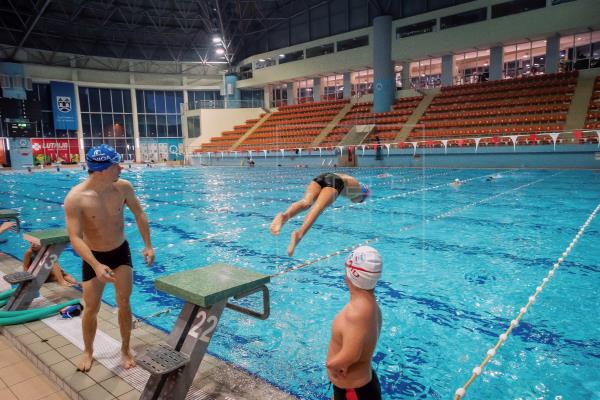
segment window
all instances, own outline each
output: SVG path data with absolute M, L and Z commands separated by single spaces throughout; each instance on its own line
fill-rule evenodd
M 478 50 L 468 52 L 454 55 L 453 59 L 454 65 L 454 84 L 457 85 L 481 82 L 487 81 L 489 78 L 490 49 Z
M 310 58 L 319 56 L 329 54 L 334 52 L 334 45 L 333 43 L 329 43 L 324 45 L 313 47 L 306 50 L 306 58 Z
M 563 71 L 580 70 L 600 67 L 600 31 L 593 31 L 573 35 L 569 35 L 561 37 L 560 42 L 560 53 L 559 70 Z
M 369 45 L 369 39 L 368 34 L 364 36 L 358 37 L 337 42 L 337 50 L 338 52 L 352 49 Z
M 240 80 L 246 79 L 250 79 L 253 77 L 252 68 L 252 64 L 248 64 L 240 66 Z
M 344 88 L 344 77 L 342 73 L 337 75 L 327 76 L 321 78 L 321 85 L 323 93 L 322 100 L 331 100 L 342 99 L 344 94 L 343 92 Z
M 512 45 L 504 46 L 503 63 L 503 76 L 505 79 L 510 78 L 514 78 L 539 74 L 544 73 L 545 69 L 546 47 L 546 40 L 541 41 L 527 42 Z
M 433 31 L 436 25 L 436 19 L 430 20 L 414 24 L 396 28 L 396 39 L 398 39 L 412 36 L 427 33 Z
M 366 94 L 373 93 L 373 77 L 374 73 L 373 69 L 369 69 L 360 71 L 352 73 L 351 72 L 352 91 L 351 95 L 361 95 Z
M 282 106 L 283 105 L 287 105 L 287 86 L 288 85 L 284 84 L 283 85 L 279 85 L 272 87 L 272 95 L 271 106 L 276 107 Z
M 514 0 L 508 2 L 492 5 L 492 18 L 497 18 L 542 8 L 546 7 L 546 0 Z
M 459 26 L 469 24 L 486 20 L 487 16 L 487 12 L 486 8 L 482 8 L 449 16 L 440 18 L 440 28 L 441 30 Z
M 297 103 L 299 104 L 313 101 L 313 93 L 314 81 L 312 79 L 308 80 L 300 81 L 295 83 L 296 89 L 296 95 Z
M 180 104 L 183 100 L 183 93 L 178 91 L 144 90 L 136 90 L 136 96 L 138 104 L 144 107 L 138 110 L 138 121 L 140 133 L 140 137 L 166 138 L 172 137 L 181 138 L 182 134 L 180 127 L 181 109 Z M 199 98 L 205 95 L 213 97 L 214 91 L 188 91 L 189 102 L 194 102 Z
M 276 60 L 273 58 L 271 58 L 263 59 L 262 58 L 255 62 L 255 70 L 261 69 L 264 68 L 271 66 L 276 65 Z
M 441 58 L 434 58 L 410 62 L 410 73 L 411 85 L 416 88 L 432 88 L 441 86 Z
M 279 55 L 279 64 L 282 64 L 299 60 L 304 59 L 304 54 L 303 50 L 299 50 L 301 51 L 297 51 Z

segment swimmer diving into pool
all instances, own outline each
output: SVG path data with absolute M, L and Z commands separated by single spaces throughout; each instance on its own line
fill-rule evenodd
M 271 233 L 275 236 L 279 234 L 282 227 L 287 221 L 301 212 L 310 208 L 310 210 L 306 215 L 302 226 L 291 234 L 291 240 L 287 251 L 289 256 L 292 256 L 298 243 L 299 243 L 321 213 L 336 200 L 339 195 L 344 196 L 354 203 L 361 203 L 370 195 L 370 191 L 367 185 L 361 183 L 353 177 L 345 174 L 337 173 L 324 173 L 314 178 L 308 185 L 303 198 L 293 204 L 284 212 L 277 215 L 272 222 L 270 226 Z
M 118 319 L 122 342 L 121 349 L 123 367 L 127 369 L 136 366 L 130 347 L 130 341 L 132 322 L 130 299 L 132 288 L 132 265 L 130 248 L 124 234 L 124 209 L 125 204 L 132 212 L 145 245 L 143 254 L 148 267 L 154 262 L 154 250 L 151 243 L 148 220 L 135 194 L 130 182 L 118 178 L 122 169 L 120 165 L 120 155 L 111 147 L 103 144 L 92 148 L 87 152 L 86 159 L 89 175 L 86 180 L 72 188 L 64 200 L 66 224 L 72 247 L 82 259 L 82 280 L 83 298 L 85 306 L 82 317 L 82 326 L 84 345 L 84 351 L 81 359 L 77 366 L 78 370 L 85 372 L 90 370 L 93 362 L 93 344 L 97 327 L 97 315 L 100 309 L 102 294 L 106 283 L 114 283 L 118 308 Z

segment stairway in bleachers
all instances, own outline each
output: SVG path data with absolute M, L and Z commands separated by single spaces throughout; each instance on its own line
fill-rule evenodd
M 365 139 L 363 143 L 376 143 L 377 136 L 381 142 L 392 142 L 398 134 L 410 116 L 421 101 L 421 97 L 411 97 L 396 100 L 391 111 L 382 113 L 375 113 L 371 112 L 372 106 L 372 102 L 358 103 L 354 104 L 351 109 L 340 122 L 321 143 L 323 147 L 333 146 L 337 144 L 341 141 L 354 125 L 376 125 L 375 130 Z

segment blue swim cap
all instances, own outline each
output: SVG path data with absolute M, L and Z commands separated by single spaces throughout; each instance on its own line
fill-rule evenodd
M 102 171 L 106 169 L 115 164 L 119 163 L 121 159 L 120 155 L 116 152 L 114 148 L 105 144 L 104 144 L 90 148 L 86 155 L 86 160 L 87 166 L 90 171 L 97 172 Z

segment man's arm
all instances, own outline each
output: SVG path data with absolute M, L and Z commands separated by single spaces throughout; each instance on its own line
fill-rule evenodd
M 15 223 L 11 221 L 7 221 L 1 224 L 0 225 L 0 234 L 10 229 L 15 226 Z
M 31 264 L 32 260 L 31 261 L 32 250 L 30 247 L 25 253 L 23 257 L 23 267 L 24 271 L 27 271 Z
M 130 182 L 123 180 L 123 186 L 125 193 L 125 200 L 127 205 L 135 217 L 138 228 L 144 242 L 145 246 L 143 253 L 145 262 L 147 263 L 148 267 L 152 265 L 155 256 L 151 241 L 149 225 L 147 217 L 138 199 L 135 195 L 133 188 Z
M 65 215 L 66 225 L 72 248 L 77 254 L 93 268 L 99 280 L 104 283 L 109 282 L 114 282 L 115 278 L 113 277 L 111 269 L 105 265 L 101 264 L 95 257 L 88 246 L 83 240 L 83 231 L 80 219 L 81 219 L 81 209 L 78 203 L 78 199 L 72 195 L 68 195 L 65 200 Z
M 349 367 L 359 361 L 363 351 L 365 341 L 369 327 L 367 321 L 361 313 L 356 310 L 349 309 L 345 317 L 345 326 L 350 327 L 342 332 L 342 346 L 338 353 L 329 359 L 326 364 L 327 369 L 331 370 L 334 375 L 339 375 L 344 378 Z

